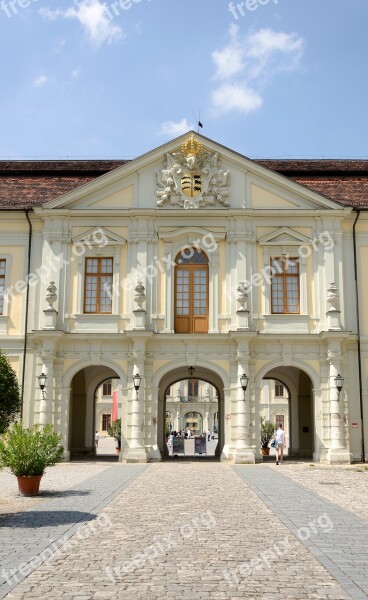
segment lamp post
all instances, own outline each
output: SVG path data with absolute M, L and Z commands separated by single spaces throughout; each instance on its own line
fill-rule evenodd
M 245 392 L 246 392 L 249 380 L 248 376 L 244 373 L 243 374 L 240 378 L 240 381 L 244 396 L 244 401 L 245 399 Z
M 138 401 L 139 394 L 139 391 L 142 378 L 138 372 L 133 376 L 134 387 L 136 392 L 136 397 Z
M 344 382 L 344 378 L 340 375 L 342 374 L 338 374 L 334 379 L 335 384 L 338 394 L 338 399 L 339 399 L 341 391 L 342 391 Z

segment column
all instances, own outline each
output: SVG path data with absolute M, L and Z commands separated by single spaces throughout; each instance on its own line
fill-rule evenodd
M 127 448 L 123 451 L 123 458 L 127 463 L 138 462 L 147 462 L 147 452 L 144 443 L 145 419 L 145 359 L 145 355 L 144 351 L 145 345 L 145 341 L 134 341 L 133 362 L 130 372 L 130 380 L 128 384 L 130 399 L 128 410 L 130 417 L 130 430 L 128 433 L 128 439 L 129 443 Z M 138 394 L 134 388 L 133 377 L 138 372 L 141 377 L 140 388 Z
M 251 464 L 255 463 L 255 454 L 251 439 L 251 413 L 249 389 L 244 393 L 242 388 L 240 379 L 244 373 L 249 376 L 249 341 L 238 341 L 237 362 L 238 362 L 237 369 L 237 433 L 235 457 L 235 464 Z
M 60 427 L 60 434 L 62 438 L 61 442 L 64 448 L 64 455 L 63 459 L 66 461 L 70 460 L 69 441 L 70 434 L 69 430 L 70 412 L 70 401 L 71 387 L 61 387 L 61 404 Z
M 341 346 L 339 340 L 329 340 L 328 347 L 327 357 L 329 364 L 329 430 L 329 445 L 325 458 L 321 453 L 321 462 L 326 462 L 329 464 L 338 464 L 351 463 L 351 454 L 345 443 L 345 438 L 343 429 L 342 410 L 342 395 L 344 392 L 343 390 L 339 396 L 335 381 L 336 376 L 341 373 Z

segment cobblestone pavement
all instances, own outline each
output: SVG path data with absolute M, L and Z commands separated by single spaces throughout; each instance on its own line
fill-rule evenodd
M 78 463 L 72 463 L 60 463 L 52 467 L 48 467 L 41 482 L 40 495 L 35 498 L 27 498 L 19 496 L 17 481 L 15 477 L 6 469 L 0 471 L 0 523 L 10 515 L 20 511 L 26 510 L 32 506 L 48 499 L 53 496 L 63 493 L 67 489 L 80 483 L 102 472 L 111 466 L 110 464 Z
M 283 469 L 282 474 L 301 484 L 308 489 L 312 490 L 324 498 L 339 505 L 343 508 L 351 512 L 360 518 L 368 521 L 368 496 L 367 492 L 368 482 L 368 471 L 367 466 L 362 465 L 342 466 L 333 466 L 296 463 L 293 464 L 286 462 L 281 468 Z M 272 468 L 279 469 L 280 467 L 272 465 Z
M 2 598 L 25 577 L 53 554 L 52 560 L 62 559 L 66 553 L 72 549 L 77 552 L 82 540 L 93 535 L 100 529 L 105 535 L 111 527 L 111 522 L 101 510 L 140 474 L 145 470 L 146 466 L 140 465 L 123 467 L 119 465 L 110 468 L 59 494 L 34 506 L 29 510 L 13 515 L 3 521 L 1 531 L 0 562 L 0 598 Z M 83 525 L 84 534 L 79 531 Z M 73 535 L 73 540 L 69 540 Z
M 271 600 L 290 599 L 347 600 L 351 597 L 306 547 L 237 474 L 232 467 L 220 463 L 178 462 L 151 465 L 105 507 L 103 512 L 113 525 L 110 529 L 98 528 L 84 539 L 74 539 L 86 530 L 88 523 L 69 541 L 78 543 L 41 565 L 5 597 L 10 600 L 20 600 L 39 597 L 84 600 L 120 599 L 125 600 L 223 599 L 236 600 L 242 598 Z M 251 472 L 262 471 L 282 480 L 286 479 L 265 466 L 240 467 Z M 126 465 L 112 468 L 126 470 Z M 320 528 L 330 525 L 321 521 Z M 106 477 L 106 472 L 94 479 Z
M 368 597 L 368 559 L 366 548 L 368 537 L 368 524 L 349 512 L 332 503 L 288 478 L 284 475 L 282 470 L 272 470 L 267 466 L 253 469 L 233 468 L 236 472 L 266 504 L 272 511 L 304 544 L 342 585 L 355 600 L 362 600 Z

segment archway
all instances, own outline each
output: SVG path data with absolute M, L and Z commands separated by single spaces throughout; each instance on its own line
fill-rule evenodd
M 201 431 L 198 430 L 197 434 L 202 434 L 203 438 L 208 436 L 208 432 L 213 433 L 215 439 L 211 439 L 215 448 L 214 453 L 215 457 L 220 458 L 224 445 L 224 383 L 219 374 L 206 367 L 202 366 L 196 365 L 194 372 L 188 373 L 188 366 L 183 366 L 173 369 L 162 375 L 159 382 L 158 403 L 158 412 L 157 435 L 158 446 L 162 457 L 168 457 L 169 453 L 166 443 L 166 435 L 165 426 L 167 410 L 167 392 L 176 384 L 183 382 L 187 382 L 194 379 L 213 388 L 213 396 L 209 395 L 214 401 L 208 403 L 201 397 L 202 408 L 193 408 L 193 405 L 183 412 L 183 416 L 188 413 L 196 413 L 201 416 L 202 424 Z M 176 426 L 179 430 L 184 428 L 184 420 L 179 421 L 181 422 L 176 421 Z M 193 399 L 189 393 L 189 400 Z M 216 426 L 216 432 L 213 430 Z
M 70 395 L 68 437 L 68 449 L 72 456 L 95 456 L 96 405 L 97 391 L 104 382 L 112 380 L 119 380 L 119 375 L 116 371 L 109 367 L 101 365 L 96 365 L 83 368 L 73 375 L 71 382 L 70 389 Z
M 275 399 L 275 395 L 271 400 L 269 414 L 270 420 L 276 424 L 281 421 L 280 417 L 284 417 L 284 424 L 287 419 L 287 439 L 288 453 L 290 457 L 301 458 L 312 458 L 316 452 L 316 434 L 315 419 L 314 384 L 311 374 L 307 373 L 307 370 L 294 366 L 288 366 L 278 365 L 268 369 L 264 367 L 264 372 L 258 375 L 258 377 L 262 376 L 262 380 L 278 382 L 288 391 L 286 395 L 288 409 L 283 412 Z

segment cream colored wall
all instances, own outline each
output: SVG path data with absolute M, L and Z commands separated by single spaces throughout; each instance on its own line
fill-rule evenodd
M 26 248 L 23 246 L 14 246 L 0 245 L 0 256 L 11 257 L 7 262 L 6 268 L 9 273 L 9 287 L 11 290 L 11 297 L 9 298 L 8 309 L 9 320 L 8 323 L 8 335 L 20 335 L 22 332 L 22 312 L 24 309 L 25 294 L 21 292 L 17 292 L 14 286 L 19 285 L 25 280 L 26 272 L 26 266 L 25 262 L 26 258 Z M 22 290 L 27 288 L 24 284 L 21 289 Z

